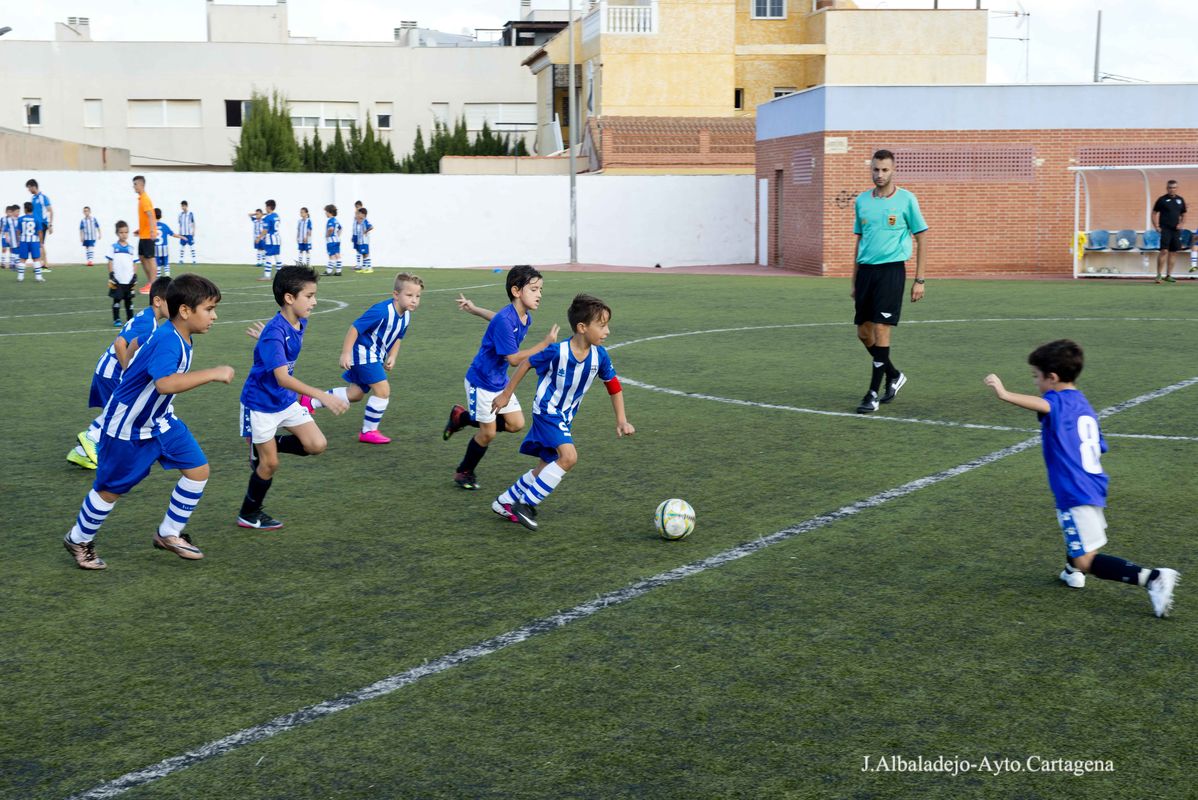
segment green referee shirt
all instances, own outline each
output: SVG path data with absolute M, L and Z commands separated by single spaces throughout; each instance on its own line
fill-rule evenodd
M 927 230 L 928 226 L 921 214 L 917 200 L 911 192 L 898 187 L 889 197 L 875 197 L 872 190 L 863 192 L 856 198 L 855 207 L 854 233 L 861 236 L 857 257 L 858 264 L 881 264 L 907 261 L 912 255 L 912 236 Z

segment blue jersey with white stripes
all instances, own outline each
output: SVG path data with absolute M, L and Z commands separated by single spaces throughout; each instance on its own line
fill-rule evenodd
M 271 212 L 263 217 L 262 222 L 262 226 L 265 236 L 262 243 L 269 246 L 281 245 L 281 238 L 279 234 L 279 215 L 275 212 Z
M 596 376 L 605 382 L 617 376 L 604 346 L 594 345 L 581 361 L 575 357 L 570 346 L 570 339 L 550 346 L 529 358 L 530 367 L 537 371 L 539 380 L 533 406 L 534 414 L 558 419 L 570 425 L 585 394 Z
M 50 199 L 43 193 L 39 192 L 33 195 L 31 199 L 33 210 L 33 215 L 39 226 L 44 226 L 46 219 L 45 209 L 51 207 Z
M 256 247 L 261 248 L 264 246 L 265 242 L 259 242 L 258 239 L 263 230 L 263 218 L 252 218 L 253 224 L 253 230 Z
M 245 408 L 257 411 L 272 413 L 285 410 L 299 399 L 294 391 L 280 386 L 274 372 L 278 367 L 286 366 L 289 375 L 293 375 L 308 321 L 300 318 L 298 330 L 279 311 L 266 325 L 260 334 L 253 353 L 253 364 L 247 376 L 240 399 Z
M 1046 392 L 1042 398 L 1049 404 L 1050 412 L 1040 416 L 1042 447 L 1050 486 L 1059 511 L 1083 505 L 1105 507 L 1109 480 L 1102 468 L 1100 458 L 1108 449 L 1097 420 L 1097 415 L 1081 392 L 1074 389 Z
M 329 217 L 326 223 L 326 241 L 330 243 L 339 243 L 340 239 L 342 227 L 336 217 Z
M 23 243 L 39 242 L 37 221 L 33 215 L 29 214 L 24 214 L 17 219 L 19 241 Z
M 302 244 L 306 244 L 311 242 L 312 230 L 312 222 L 310 218 L 299 218 L 297 226 L 297 243 Z
M 144 343 L 157 328 L 158 323 L 152 306 L 148 306 L 140 311 L 124 325 L 117 337 L 124 340 L 130 346 L 135 340 Z M 120 377 L 122 369 L 116 355 L 115 340 L 102 355 L 95 366 L 94 374 L 103 378 L 109 378 Z
M 105 407 L 102 428 L 105 435 L 124 440 L 143 440 L 156 437 L 168 431 L 176 419 L 172 404 L 174 394 L 159 394 L 155 381 L 164 377 L 189 371 L 192 358 L 192 345 L 185 341 L 173 324 L 162 326 L 141 345 L 126 368 L 120 383 Z
M 363 245 L 369 243 L 369 237 L 373 227 L 367 219 L 354 220 L 353 234 L 358 244 Z
M 169 238 L 173 235 L 173 231 L 164 223 L 159 220 L 157 237 L 155 240 L 155 255 L 158 257 L 165 257 L 169 255 Z
M 5 216 L 0 222 L 0 231 L 4 236 L 6 246 L 15 247 L 18 241 L 19 232 L 18 217 L 10 216 Z
M 391 297 L 372 306 L 352 324 L 359 333 L 352 350 L 352 365 L 384 362 L 395 343 L 404 337 L 410 321 L 410 312 L 399 313 Z
M 194 214 L 190 211 L 182 211 L 178 216 L 178 233 L 183 236 L 189 236 L 194 235 Z
M 94 241 L 100 238 L 100 222 L 94 217 L 83 217 L 79 227 L 84 241 Z

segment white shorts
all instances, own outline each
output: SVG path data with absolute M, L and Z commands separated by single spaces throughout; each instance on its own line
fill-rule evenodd
M 249 409 L 241 404 L 241 437 L 250 437 L 254 444 L 263 443 L 275 437 L 279 428 L 292 429 L 312 421 L 312 417 L 309 411 L 297 402 L 293 402 L 290 406 L 280 412 L 266 412 Z
M 1108 542 L 1105 532 L 1107 525 L 1102 507 L 1090 505 L 1072 507 L 1068 511 L 1057 510 L 1058 521 L 1061 527 L 1068 556 L 1072 558 L 1096 551 Z
M 472 385 L 468 380 L 464 380 L 467 399 L 467 409 L 471 418 L 480 423 L 491 423 L 496 421 L 497 414 L 505 414 L 522 410 L 517 396 L 513 393 L 509 403 L 497 412 L 492 407 L 493 400 L 501 393 L 486 390 Z

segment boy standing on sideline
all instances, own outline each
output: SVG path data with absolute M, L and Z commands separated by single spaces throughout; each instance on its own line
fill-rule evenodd
M 29 179 L 25 185 L 32 196 L 32 213 L 36 222 L 43 265 L 48 271 L 48 260 L 46 256 L 46 235 L 53 233 L 53 219 L 54 213 L 50 199 L 40 191 L 38 183 L 35 179 Z
M 158 237 L 157 220 L 153 203 L 145 190 L 145 176 L 138 175 L 133 178 L 133 187 L 138 196 L 138 255 L 146 277 L 146 283 L 139 292 L 147 295 L 153 282 L 157 277 L 155 243 Z
M 340 276 L 342 272 L 341 247 L 340 240 L 342 226 L 336 218 L 337 210 L 335 205 L 330 204 L 323 207 L 327 217 L 325 231 L 326 235 L 327 265 L 324 274 Z
M 266 200 L 265 205 L 267 212 L 261 219 L 261 230 L 258 235 L 264 258 L 264 267 L 263 276 L 258 280 L 267 281 L 271 280 L 272 268 L 276 271 L 282 268 L 281 251 L 281 237 L 279 231 L 279 217 L 275 210 L 276 205 L 274 200 Z
M 253 355 L 253 365 L 246 379 L 241 396 L 241 435 L 250 439 L 252 469 L 246 494 L 236 522 L 242 528 L 270 530 L 282 527 L 283 523 L 271 517 L 262 507 L 278 467 L 280 453 L 303 456 L 320 454 L 327 448 L 327 440 L 313 419 L 309 409 L 298 402 L 298 393 L 316 396 L 336 415 L 348 410 L 348 401 L 317 389 L 295 378 L 294 371 L 310 315 L 316 306 L 317 276 L 311 267 L 297 266 L 281 267 L 274 276 L 273 293 L 280 310 L 259 333 Z M 290 434 L 276 436 L 280 428 L 287 428 Z
M 358 236 L 357 213 L 363 206 L 363 202 L 357 199 L 354 203 L 354 216 L 351 222 L 351 245 L 356 255 L 356 262 L 354 270 L 356 272 L 360 271 L 362 267 L 362 255 L 358 248 L 359 242 Z
M 311 266 L 312 232 L 312 224 L 307 207 L 301 207 L 299 220 L 297 226 L 297 266 Z
M 5 215 L 0 221 L 0 260 L 0 269 L 17 269 L 17 255 L 19 235 L 17 221 L 19 217 L 20 208 L 16 205 L 5 206 Z
M 99 221 L 91 215 L 91 208 L 84 206 L 83 211 L 83 217 L 79 225 L 80 240 L 85 249 L 86 265 L 93 266 L 95 246 L 102 236 Z
M 912 255 L 912 238 L 917 246 L 916 275 L 911 288 L 911 303 L 918 302 L 923 297 L 925 289 L 924 268 L 926 248 L 922 239 L 927 227 L 914 194 L 894 184 L 895 163 L 894 154 L 887 149 L 874 152 L 871 166 L 874 189 L 859 194 L 855 202 L 854 232 L 856 239 L 851 296 L 855 302 L 855 323 L 858 337 L 872 357 L 872 370 L 869 388 L 856 410 L 861 415 L 876 411 L 881 403 L 890 403 L 908 380 L 890 361 L 891 330 L 899 324 L 906 274 L 905 263 Z M 885 393 L 879 398 L 883 377 L 887 383 Z
M 466 407 L 454 404 L 443 432 L 444 441 L 465 427 L 479 428 L 468 443 L 465 455 L 455 471 L 454 481 L 461 489 L 474 490 L 479 488 L 475 470 L 498 432 L 519 432 L 525 425 L 519 399 L 513 395 L 508 403 L 497 409 L 492 408 L 492 401 L 506 387 L 508 366 L 517 366 L 556 341 L 559 331 L 555 323 L 546 338 L 532 348 L 519 350 L 532 322 L 531 311 L 539 309 L 543 288 L 543 276 L 530 265 L 519 265 L 509 270 L 505 283 L 507 299 L 511 302 L 498 312 L 478 307 L 461 294 L 457 301 L 460 309 L 489 321 L 478 350 L 465 376 Z
M 367 218 L 368 211 L 364 206 L 355 211 L 354 235 L 360 270 L 361 274 L 372 274 L 373 272 L 370 254 L 370 235 L 374 228 Z
M 1096 552 L 1107 543 L 1105 510 L 1109 478 L 1103 471 L 1100 458 L 1108 449 L 1098 423 L 1098 416 L 1074 384 L 1084 365 L 1084 355 L 1081 346 L 1070 340 L 1056 340 L 1038 348 L 1028 356 L 1035 385 L 1042 397 L 1009 392 L 995 374 L 988 374 L 983 381 L 1001 400 L 1037 413 L 1040 419 L 1042 446 L 1050 486 L 1056 502 L 1057 515 L 1066 545 L 1066 565 L 1059 577 L 1070 587 L 1083 588 L 1087 572 L 1103 580 L 1117 581 L 1146 588 L 1157 617 L 1167 616 L 1172 607 L 1174 588 L 1180 576 L 1176 570 L 1168 568 L 1146 569 L 1124 559 Z
M 135 255 L 132 245 L 128 243 L 129 227 L 122 219 L 115 226 L 117 241 L 112 244 L 105 256 L 110 268 L 108 286 L 112 305 L 113 327 L 121 327 L 120 314 L 120 305 L 124 305 L 127 322 L 133 320 L 133 296 L 136 279 Z M 166 274 L 169 276 L 169 268 Z
M 64 539 L 64 546 L 81 569 L 105 569 L 106 563 L 95 553 L 94 538 L 119 499 L 147 476 L 156 461 L 166 469 L 179 469 L 181 476 L 172 493 L 166 513 L 152 539 L 153 546 L 193 561 L 204 557 L 183 530 L 201 498 L 210 474 L 207 458 L 186 425 L 174 415 L 172 401 L 175 395 L 212 382 L 231 383 L 235 371 L 228 365 L 191 372 L 193 336 L 207 332 L 217 318 L 216 308 L 221 296 L 217 286 L 204 277 L 188 273 L 173 281 L 166 292 L 171 322 L 147 340 L 130 362 L 104 411 L 99 463 L 93 487 L 83 502 L 75 523 Z
M 537 530 L 537 507 L 557 487 L 564 475 L 574 467 L 578 458 L 571 431 L 572 423 L 582 399 L 596 376 L 603 382 L 610 396 L 616 419 L 616 436 L 634 435 L 635 429 L 626 418 L 621 386 L 602 342 L 608 337 L 611 309 L 596 297 L 580 294 L 575 297 L 568 310 L 568 320 L 572 330 L 571 338 L 534 354 L 518 367 L 507 386 L 493 401 L 493 408 L 502 408 L 510 401 L 517 386 L 530 369 L 535 369 L 539 380 L 533 407 L 533 423 L 520 448 L 521 453 L 539 458 L 538 465 L 520 478 L 491 504 L 494 512 L 531 530 Z
M 195 241 L 196 229 L 194 215 L 189 209 L 188 201 L 184 200 L 180 203 L 181 210 L 178 216 L 178 232 L 180 239 L 179 264 L 184 264 L 184 247 L 190 247 L 193 266 L 197 263 Z
M 24 280 L 27 263 L 32 263 L 34 268 L 36 282 L 44 282 L 41 248 L 36 220 L 32 213 L 34 204 L 27 200 L 24 204 L 25 214 L 17 218 L 18 232 L 18 248 L 17 279 L 19 283 Z
M 78 446 L 66 457 L 68 461 L 86 469 L 95 469 L 99 459 L 98 447 L 101 437 L 101 428 L 104 418 L 104 407 L 119 383 L 123 372 L 137 350 L 169 315 L 166 296 L 172 278 L 160 276 L 151 287 L 148 305 L 127 322 L 113 342 L 99 358 L 93 371 L 89 394 L 88 407 L 100 409 L 99 415 L 92 421 L 88 429 L 77 435 Z M 136 266 L 131 257 L 129 267 L 136 274 Z M 125 224 L 126 238 L 129 229 Z M 132 245 L 127 245 L 131 255 Z
M 169 237 L 182 238 L 171 230 L 167 224 L 161 221 L 162 214 L 160 209 L 155 207 L 154 211 L 157 222 L 158 231 L 155 243 L 156 266 L 160 269 L 160 274 L 170 276 L 169 249 Z
M 263 218 L 263 212 L 260 208 L 249 214 L 251 220 L 253 225 L 253 240 L 256 256 L 256 264 L 260 269 L 265 268 L 265 248 L 262 240 Z
M 373 393 L 367 401 L 359 442 L 373 444 L 386 444 L 392 441 L 378 430 L 383 415 L 389 404 L 391 389 L 386 375 L 394 368 L 400 346 L 410 323 L 410 315 L 419 305 L 424 282 L 417 276 L 401 272 L 396 276 L 392 296 L 372 306 L 351 325 L 344 340 L 340 364 L 346 370 L 342 376 L 351 386 L 334 388 L 328 392 L 345 402 L 356 402 Z M 324 406 L 322 399 L 308 395 L 299 401 L 310 410 Z

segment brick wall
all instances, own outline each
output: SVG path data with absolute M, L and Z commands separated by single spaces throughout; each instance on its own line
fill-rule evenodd
M 1067 167 L 1078 165 L 1083 150 L 1092 155 L 1092 148 L 1124 148 L 1136 163 L 1176 163 L 1177 148 L 1195 145 L 1195 131 L 1186 129 L 1132 130 L 912 131 L 829 131 L 757 142 L 757 178 L 770 180 L 770 264 L 811 274 L 849 275 L 853 266 L 853 198 L 871 185 L 868 159 L 875 149 L 884 148 L 897 152 L 897 183 L 916 194 L 929 225 L 927 267 L 930 275 L 1057 274 L 1072 272 L 1070 246 L 1074 232 L 1074 175 Z M 1143 185 L 1129 181 L 1124 191 L 1105 196 L 1094 208 L 1104 219 L 1127 220 L 1126 227 L 1142 228 Z M 846 137 L 850 152 L 843 154 L 824 154 L 824 136 Z M 782 175 L 781 217 L 776 220 L 780 243 L 774 239 L 777 187 L 773 184 L 778 169 Z M 904 160 L 921 171 L 904 177 Z M 1151 189 L 1153 197 L 1164 192 L 1163 180 Z M 806 152 L 815 160 L 811 168 L 803 158 Z M 796 183 L 796 153 L 802 163 Z M 1117 152 L 1108 163 L 1121 164 Z

